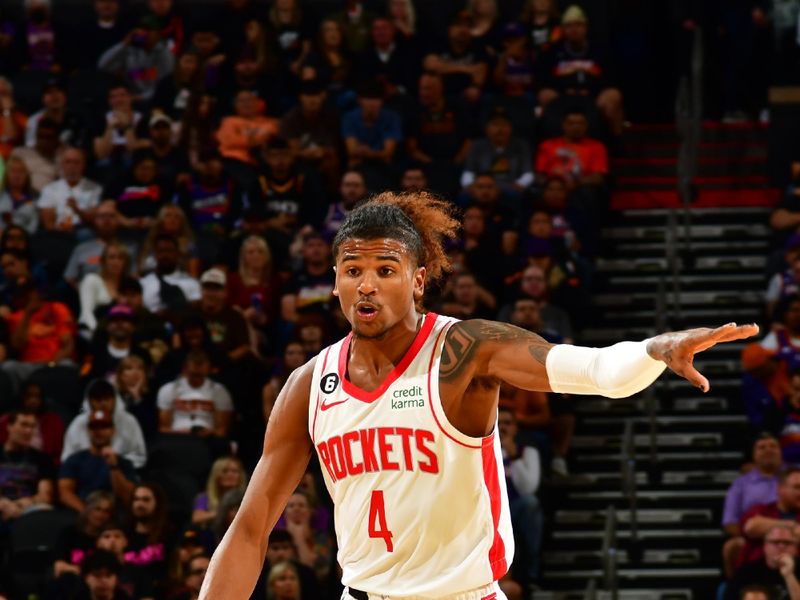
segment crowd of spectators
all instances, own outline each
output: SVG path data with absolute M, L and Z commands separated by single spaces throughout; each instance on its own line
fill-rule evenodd
M 726 495 L 722 520 L 722 525 L 726 538 L 722 550 L 723 573 L 726 580 L 721 596 L 728 600 L 743 598 L 749 591 L 771 597 L 800 598 L 800 564 L 795 560 L 800 542 L 800 430 L 800 231 L 800 204 L 793 184 L 771 214 L 770 223 L 773 233 L 772 251 L 767 260 L 768 285 L 762 299 L 767 333 L 758 342 L 748 343 L 741 352 L 742 383 L 741 390 L 742 406 L 754 437 L 751 455 Z M 800 173 L 800 163 L 792 163 L 793 177 Z
M 54 564 L 47 569 L 43 598 L 197 598 L 208 558 L 237 511 L 277 394 L 291 371 L 349 330 L 335 299 L 330 242 L 349 211 L 373 192 L 432 190 L 461 210 L 464 231 L 447 249 L 455 271 L 426 297 L 426 308 L 461 318 L 500 318 L 557 342 L 572 342 L 583 325 L 598 228 L 607 206 L 608 157 L 604 141 L 624 127 L 623 105 L 581 8 L 544 0 L 509 3 L 487 0 L 441 5 L 430 23 L 418 17 L 410 0 L 332 2 L 324 14 L 305 14 L 298 0 L 277 0 L 266 6 L 246 0 L 178 6 L 171 0 L 149 0 L 134 8 L 119 0 L 99 0 L 63 14 L 48 0 L 25 0 L 22 12 L 0 11 L 0 293 L 0 536 L 7 540 L 18 520 L 50 508 L 74 511 L 74 521 L 60 534 Z M 565 476 L 575 414 L 567 397 L 502 389 L 500 431 L 521 557 L 503 587 L 513 599 L 538 578 L 543 515 L 535 495 L 542 475 Z M 339 597 L 330 505 L 314 464 L 269 539 L 268 558 L 254 596 L 296 600 Z M 205 472 L 171 473 L 169 463 L 183 440 L 207 460 Z M 4 572 L 0 591 L 14 596 L 15 572 Z

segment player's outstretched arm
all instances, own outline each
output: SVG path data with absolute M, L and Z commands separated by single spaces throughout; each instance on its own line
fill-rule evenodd
M 640 391 L 649 385 L 668 367 L 704 391 L 709 389 L 709 381 L 693 367 L 694 355 L 717 344 L 751 337 L 759 331 L 756 325 L 737 326 L 734 322 L 714 329 L 701 328 L 662 334 L 641 342 L 622 342 L 606 348 L 591 348 L 561 344 L 553 345 L 537 335 L 512 325 L 484 320 L 470 320 L 456 323 L 448 334 L 440 368 L 441 377 L 445 382 L 466 376 L 470 378 L 483 377 L 496 378 L 516 387 L 529 390 L 625 397 Z
M 264 563 L 269 533 L 281 515 L 288 499 L 302 479 L 309 461 L 312 445 L 308 430 L 308 419 L 310 388 L 314 365 L 313 360 L 291 374 L 277 399 L 269 420 L 265 437 L 263 452 L 248 486 L 240 508 L 213 556 L 199 596 L 200 600 L 246 600 L 251 595 Z

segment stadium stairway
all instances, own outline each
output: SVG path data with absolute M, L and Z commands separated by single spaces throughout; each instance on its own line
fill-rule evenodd
M 584 593 L 588 580 L 596 580 L 598 591 L 603 589 L 603 540 L 607 508 L 613 505 L 617 521 L 616 558 L 620 597 L 641 600 L 680 600 L 713 598 L 720 579 L 721 515 L 725 491 L 743 464 L 747 430 L 739 395 L 739 355 L 744 343 L 731 343 L 701 355 L 694 363 L 711 381 L 711 390 L 706 395 L 673 374 L 663 374 L 650 395 L 645 393 L 626 399 L 583 398 L 577 403 L 578 423 L 570 461 L 571 477 L 548 479 L 541 492 L 547 523 L 543 548 L 542 590 L 531 595 L 534 600 L 573 600 L 612 597 L 601 590 L 594 597 Z M 769 247 L 768 208 L 739 208 L 700 208 L 692 210 L 690 227 L 677 230 L 679 240 L 688 232 L 691 244 L 686 250 L 669 231 L 669 209 L 627 210 L 617 212 L 614 223 L 603 231 L 606 249 L 597 264 L 598 291 L 593 298 L 593 327 L 584 330 L 581 342 L 599 347 L 624 339 L 641 339 L 654 335 L 659 324 L 666 329 L 761 321 L 761 296 L 766 284 L 764 272 Z M 637 540 L 632 539 L 629 498 L 622 487 L 623 437 L 626 419 L 631 421 L 636 485 Z M 673 250 L 680 289 L 674 289 L 667 249 Z M 664 293 L 659 300 L 659 285 Z
M 779 191 L 770 187 L 767 172 L 768 126 L 757 123 L 728 124 L 717 122 L 703 122 L 697 150 L 697 172 L 693 180 L 693 207 L 773 206 L 779 198 Z M 617 209 L 677 208 L 682 205 L 677 193 L 677 167 L 680 142 L 675 124 L 642 124 L 632 126 L 623 133 L 620 145 L 620 155 L 612 160 L 612 171 L 615 179 L 611 205 Z

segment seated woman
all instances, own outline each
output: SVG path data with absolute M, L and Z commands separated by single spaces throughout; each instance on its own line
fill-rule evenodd
M 99 273 L 87 273 L 79 284 L 79 293 L 81 310 L 79 321 L 80 329 L 87 339 L 91 338 L 97 326 L 96 312 L 99 308 L 113 304 L 118 300 L 119 282 L 130 272 L 130 254 L 126 246 L 117 242 L 112 242 L 105 247 L 101 256 Z
M 239 490 L 244 491 L 247 485 L 247 477 L 242 464 L 238 458 L 230 456 L 217 459 L 212 466 L 207 480 L 206 491 L 199 494 L 195 498 L 192 516 L 192 524 L 207 526 L 216 519 L 218 506 L 223 495 L 231 490 Z
M 144 360 L 140 356 L 131 355 L 122 359 L 116 369 L 115 382 L 118 396 L 127 411 L 134 415 L 138 422 L 146 439 L 150 438 L 157 432 L 157 413 L 154 395 L 148 383 L 147 367 Z
M 9 158 L 5 166 L 5 174 L 3 179 L 2 192 L 0 196 L 0 232 L 9 224 L 14 224 L 24 228 L 27 233 L 32 234 L 36 232 L 39 221 L 36 203 L 37 195 L 31 185 L 31 178 L 26 163 L 20 158 L 14 156 Z

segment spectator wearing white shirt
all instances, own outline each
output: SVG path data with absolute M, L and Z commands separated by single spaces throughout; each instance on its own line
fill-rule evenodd
M 86 162 L 83 151 L 77 148 L 68 148 L 60 156 L 61 178 L 45 186 L 38 201 L 42 226 L 49 231 L 57 230 L 77 233 L 81 231 L 90 236 L 89 226 L 92 222 L 94 209 L 99 205 L 102 189 L 100 185 L 84 177 Z
M 203 350 L 193 350 L 188 353 L 184 363 L 182 377 L 161 387 L 158 393 L 157 402 L 159 413 L 159 431 L 163 433 L 179 433 L 210 437 L 226 438 L 230 427 L 233 405 L 230 395 L 223 385 L 209 379 L 211 364 L 208 356 Z
M 147 459 L 147 450 L 142 430 L 136 418 L 125 410 L 123 402 L 119 401 L 113 385 L 102 379 L 96 379 L 89 384 L 83 406 L 83 412 L 73 419 L 66 431 L 61 458 L 63 461 L 76 452 L 90 448 L 89 421 L 91 415 L 98 411 L 113 415 L 114 433 L 111 439 L 111 446 L 114 452 L 130 461 L 136 469 L 144 467 Z
M 154 244 L 154 252 L 156 263 L 155 271 L 140 279 L 142 287 L 144 306 L 150 311 L 156 313 L 174 312 L 182 309 L 190 302 L 199 300 L 201 296 L 200 284 L 197 280 L 179 268 L 179 260 L 180 256 L 177 238 L 167 234 L 161 234 L 156 237 Z

